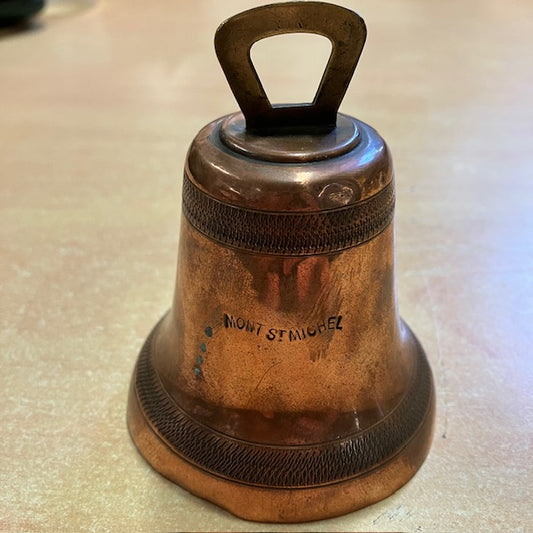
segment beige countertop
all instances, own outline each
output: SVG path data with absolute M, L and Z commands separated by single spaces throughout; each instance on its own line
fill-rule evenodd
M 205 123 L 237 108 L 213 53 L 212 38 L 219 21 L 260 3 L 254 0 L 125 2 L 55 1 L 31 30 L 0 33 L 0 265 L 1 299 L 0 320 L 1 400 L 0 531 L 532 531 L 533 327 L 533 5 L 529 0 L 428 2 L 424 0 L 337 2 L 360 12 L 369 28 L 367 45 L 341 110 L 373 125 L 387 140 L 394 156 L 397 184 L 396 245 L 400 309 L 426 348 L 435 376 L 438 399 L 434 443 L 425 464 L 411 482 L 388 499 L 356 513 L 326 521 L 286 526 L 245 522 L 171 484 L 146 465 L 129 438 L 125 421 L 127 392 L 134 363 L 145 336 L 171 302 L 174 285 L 183 161 L 190 140 Z M 302 56 L 297 68 L 279 71 L 276 63 L 286 55 L 275 45 L 262 57 L 264 77 L 296 101 L 316 63 L 306 44 L 295 45 Z

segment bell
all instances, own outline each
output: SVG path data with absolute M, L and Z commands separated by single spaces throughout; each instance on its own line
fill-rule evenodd
M 186 160 L 183 184 L 183 212 L 175 293 L 171 309 L 157 324 L 142 347 L 132 379 L 128 408 L 128 429 L 141 454 L 158 472 L 190 491 L 245 519 L 273 522 L 291 522 L 323 519 L 352 511 L 387 497 L 407 482 L 420 467 L 429 450 L 434 414 L 434 395 L 431 371 L 422 347 L 398 313 L 395 280 L 393 216 L 395 197 L 391 156 L 383 139 L 369 125 L 337 111 L 364 45 L 366 30 L 363 20 L 353 12 L 334 5 L 308 1 L 280 3 L 252 9 L 227 20 L 217 30 L 214 47 L 242 112 L 219 118 L 203 128 L 193 141 Z M 332 43 L 332 53 L 313 103 L 300 105 L 271 105 L 250 60 L 250 46 L 261 38 L 294 31 L 325 35 Z

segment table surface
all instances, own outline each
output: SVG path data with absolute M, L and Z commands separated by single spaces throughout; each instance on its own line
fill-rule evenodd
M 434 372 L 438 397 L 435 435 L 431 451 L 419 473 L 395 495 L 367 509 L 331 520 L 290 526 L 249 523 L 191 495 L 154 472 L 137 453 L 125 425 L 126 397 L 133 365 L 145 336 L 171 302 L 176 262 L 182 167 L 189 142 L 204 124 L 237 108 L 216 60 L 211 41 L 219 21 L 260 3 L 254 0 L 154 2 L 52 0 L 41 18 L 28 29 L 0 33 L 0 158 L 1 400 L 0 531 L 499 531 L 532 531 L 533 341 L 533 5 L 529 0 L 428 2 L 424 0 L 337 2 L 358 9 L 369 29 L 365 50 L 341 110 L 375 126 L 387 141 L 393 153 L 397 181 L 396 246 L 400 309 L 426 348 Z M 292 101 L 307 97 L 323 49 L 301 36 L 285 42 L 278 37 L 254 55 L 268 87 Z

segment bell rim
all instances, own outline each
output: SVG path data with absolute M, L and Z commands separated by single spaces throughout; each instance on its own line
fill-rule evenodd
M 163 476 L 192 494 L 209 501 L 242 519 L 270 523 L 287 523 L 306 522 L 336 517 L 376 503 L 392 495 L 412 479 L 426 460 L 432 442 L 435 414 L 435 394 L 432 374 L 429 368 L 430 390 L 427 407 L 422 421 L 401 448 L 394 454 L 365 472 L 350 478 L 323 485 L 296 487 L 270 487 L 248 484 L 218 476 L 197 466 L 175 452 L 154 428 L 144 414 L 139 403 L 135 385 L 136 366 L 129 390 L 127 416 L 127 426 L 134 445 L 150 466 Z M 427 358 L 419 342 L 423 357 Z M 415 335 L 408 329 L 409 333 L 416 339 Z

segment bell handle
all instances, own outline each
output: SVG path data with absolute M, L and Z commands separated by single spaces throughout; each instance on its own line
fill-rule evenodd
M 300 1 L 273 4 L 255 8 L 236 15 L 221 24 L 215 33 L 215 48 L 217 56 L 232 91 L 246 120 L 246 129 L 256 134 L 265 135 L 284 133 L 320 133 L 330 131 L 336 127 L 337 113 L 361 54 L 366 38 L 366 26 L 361 17 L 346 8 L 322 2 Z M 332 44 L 332 50 L 313 102 L 302 104 L 271 104 L 262 85 L 251 59 L 250 50 L 254 43 L 264 38 L 285 33 L 306 33 L 317 34 L 327 37 Z

